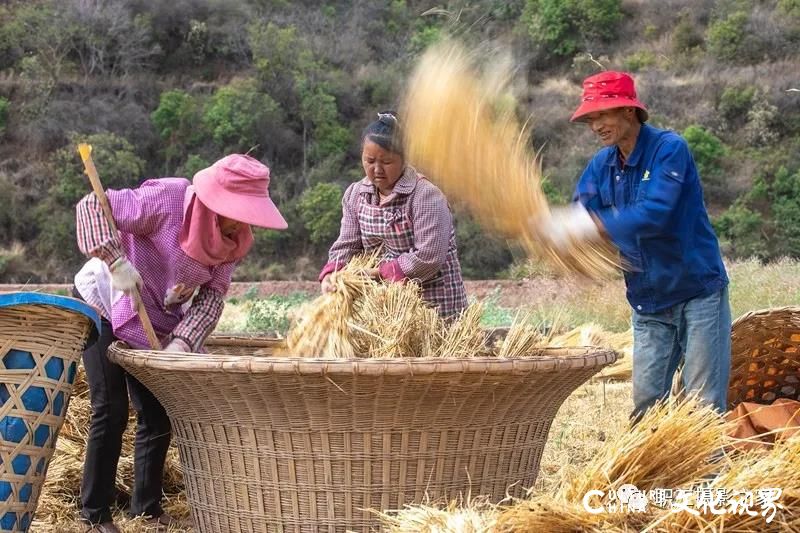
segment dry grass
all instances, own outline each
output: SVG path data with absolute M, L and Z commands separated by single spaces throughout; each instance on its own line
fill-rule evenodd
M 549 215 L 549 207 L 541 186 L 541 171 L 539 162 L 530 148 L 530 131 L 519 124 L 514 113 L 513 99 L 506 91 L 511 78 L 510 64 L 497 54 L 485 61 L 483 70 L 476 60 L 486 51 L 469 52 L 453 41 L 446 40 L 426 50 L 413 72 L 401 105 L 401 112 L 407 158 L 439 186 L 450 200 L 466 206 L 483 227 L 501 236 L 520 242 L 531 255 L 545 259 L 560 271 L 580 274 L 592 278 L 613 277 L 619 270 L 619 256 L 609 243 L 574 243 L 566 250 L 554 248 L 548 238 L 536 229 L 535 220 Z
M 497 507 L 482 499 L 468 500 L 466 502 L 452 501 L 445 505 L 413 505 L 396 512 L 376 513 L 381 517 L 383 524 L 383 531 L 390 533 L 483 533 L 494 530 L 499 512 Z

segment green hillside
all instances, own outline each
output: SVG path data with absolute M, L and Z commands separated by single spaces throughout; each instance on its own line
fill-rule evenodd
M 89 191 L 74 146 L 79 140 L 93 143 L 97 167 L 107 188 L 133 186 L 148 177 L 187 176 L 231 151 L 248 152 L 271 165 L 271 193 L 291 225 L 288 232 L 258 231 L 256 247 L 236 276 L 247 280 L 313 278 L 338 230 L 343 187 L 360 177 L 358 134 L 378 110 L 395 107 L 407 73 L 422 50 L 448 32 L 471 43 L 496 42 L 513 49 L 518 74 L 515 86 L 520 116 L 532 118 L 534 137 L 554 197 L 566 200 L 579 173 L 598 145 L 587 128 L 567 121 L 579 98 L 581 78 L 603 68 L 633 71 L 654 124 L 682 132 L 690 142 L 703 179 L 708 203 L 727 256 L 770 258 L 800 255 L 800 91 L 800 0 L 660 0 L 530 0 L 457 2 L 393 1 L 172 0 L 49 0 L 4 2 L 0 7 L 0 282 L 68 281 L 82 262 L 74 240 L 74 202 Z M 516 254 L 506 243 L 487 238 L 464 213 L 457 214 L 462 264 L 468 277 L 494 277 L 506 273 Z

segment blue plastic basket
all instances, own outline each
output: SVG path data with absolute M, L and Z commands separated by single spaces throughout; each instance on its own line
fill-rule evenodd
M 99 316 L 93 308 L 76 299 L 38 293 L 7 293 L 0 296 L 0 531 L 27 531 L 33 518 L 57 437 L 64 421 L 82 351 L 93 324 L 100 328 Z

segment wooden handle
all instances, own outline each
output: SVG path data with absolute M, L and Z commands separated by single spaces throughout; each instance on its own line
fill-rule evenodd
M 89 178 L 94 193 L 100 203 L 102 209 L 107 222 L 115 236 L 118 232 L 113 216 L 111 208 L 91 156 L 92 148 L 89 144 L 82 143 L 77 147 L 84 164 L 86 174 Z M 162 346 L 155 332 L 137 287 L 134 287 L 130 292 L 139 317 L 151 348 L 154 350 L 161 350 Z

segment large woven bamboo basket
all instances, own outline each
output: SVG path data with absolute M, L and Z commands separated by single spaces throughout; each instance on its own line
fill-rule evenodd
M 548 349 L 528 358 L 322 360 L 213 354 L 244 353 L 242 343 L 253 342 L 252 352 L 268 353 L 277 341 L 228 338 L 207 343 L 211 355 L 185 355 L 133 350 L 121 343 L 113 343 L 108 356 L 140 380 L 155 394 L 168 412 L 183 466 L 188 498 L 197 532 L 317 532 L 372 531 L 378 524 L 373 510 L 400 509 L 404 504 L 471 495 L 486 495 L 496 502 L 510 495 L 521 496 L 535 481 L 550 425 L 564 399 L 600 368 L 616 360 L 613 351 L 594 349 Z
M 50 460 L 67 411 L 78 363 L 93 322 L 100 328 L 97 314 L 91 307 L 75 299 L 36 293 L 0 293 L 0 428 L 0 531 L 27 531 L 33 519 Z
M 744 401 L 768 404 L 779 398 L 786 398 L 800 400 L 800 307 L 792 306 L 754 311 L 746 314 L 735 320 L 732 326 L 732 363 L 728 399 L 729 409 Z

